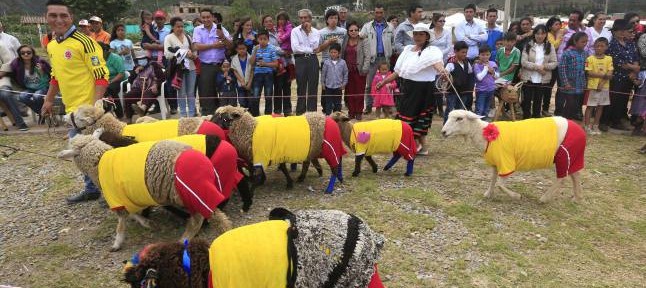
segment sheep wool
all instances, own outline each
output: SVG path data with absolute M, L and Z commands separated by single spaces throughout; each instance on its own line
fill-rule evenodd
M 507 176 L 518 170 L 519 171 L 548 168 L 554 165 L 554 157 L 558 147 L 558 134 L 556 122 L 553 118 L 542 118 L 540 119 L 531 119 L 513 122 L 509 121 L 494 122 L 493 124 L 499 129 L 499 136 L 494 140 L 489 142 L 484 154 L 485 161 L 490 165 L 496 167 L 500 176 Z
M 358 156 L 359 155 L 364 154 L 368 156 L 381 153 L 390 153 L 397 150 L 400 144 L 402 133 L 402 125 L 400 120 L 380 119 L 382 120 L 378 120 L 363 122 L 358 122 L 353 125 L 353 129 L 350 138 L 350 145 Z M 361 133 L 364 135 L 368 135 L 369 139 L 362 141 Z
M 213 287 L 229 287 L 244 288 L 267 287 L 286 287 L 286 278 L 288 261 L 287 250 L 287 230 L 290 224 L 283 220 L 271 220 L 237 228 L 229 231 L 215 239 L 209 249 L 209 259 L 212 275 Z
M 308 158 L 310 147 L 310 127 L 307 120 L 304 116 L 282 117 L 261 116 L 256 118 L 256 126 L 253 133 L 252 144 L 252 148 L 254 165 L 259 165 L 266 167 L 271 163 L 296 163 L 304 161 Z
M 119 148 L 106 151 L 100 159 L 98 168 L 99 174 L 99 180 L 104 197 L 109 206 L 113 210 L 125 209 L 130 213 L 136 213 L 144 209 L 149 206 L 159 206 L 151 197 L 145 181 L 146 167 L 146 160 L 150 150 L 155 143 L 153 142 L 145 142 L 126 148 Z

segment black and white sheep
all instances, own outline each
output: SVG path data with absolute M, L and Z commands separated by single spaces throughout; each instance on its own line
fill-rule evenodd
M 393 156 L 384 168 L 386 172 L 402 157 L 407 160 L 406 176 L 412 175 L 414 167 L 414 161 L 416 154 L 416 145 L 412 129 L 408 124 L 400 120 L 384 119 L 370 121 L 356 122 L 351 122 L 349 117 L 342 112 L 335 112 L 330 116 L 339 126 L 344 143 L 355 153 L 355 166 L 352 176 L 358 176 L 361 171 L 361 164 L 364 156 L 372 168 L 373 173 L 378 172 L 378 167 L 371 155 L 380 154 L 392 153 Z
M 332 193 L 337 176 L 342 182 L 341 163 L 341 158 L 346 152 L 343 145 L 338 125 L 331 119 L 320 113 L 306 113 L 302 116 L 280 117 L 263 116 L 255 118 L 242 107 L 225 106 L 217 109 L 213 117 L 213 121 L 228 132 L 228 138 L 237 150 L 239 155 L 253 168 L 253 182 L 258 185 L 264 182 L 263 174 L 263 168 L 271 164 L 279 164 L 279 169 L 286 176 L 288 190 L 293 188 L 293 181 L 288 172 L 285 163 L 303 163 L 303 169 L 297 181 L 303 181 L 308 170 L 310 161 L 316 163 L 318 158 L 325 158 L 332 171 L 326 193 Z M 287 127 L 284 121 L 296 121 L 300 128 Z M 290 150 L 297 150 L 306 152 L 294 157 Z M 262 159 L 255 159 L 255 155 L 261 155 Z M 262 140 L 263 143 L 254 142 L 254 139 Z
M 205 218 L 214 218 L 218 232 L 223 233 L 231 228 L 231 223 L 225 214 L 218 209 L 217 205 L 224 201 L 224 195 L 217 189 L 216 178 L 210 161 L 201 153 L 192 149 L 188 145 L 173 141 L 145 142 L 121 148 L 114 148 L 99 140 L 103 129 L 99 128 L 91 135 L 78 135 L 71 139 L 70 144 L 71 148 L 60 152 L 57 157 L 67 159 L 72 158 L 79 170 L 90 177 L 100 189 L 110 208 L 116 212 L 119 218 L 116 237 L 111 249 L 115 251 L 120 249 L 125 238 L 126 220 L 129 214 L 143 226 L 149 227 L 149 221 L 136 213 L 150 206 L 161 205 L 169 205 L 184 208 L 192 215 L 187 222 L 187 227 L 181 239 L 190 239 L 197 234 Z
M 449 113 L 449 117 L 442 129 L 442 136 L 447 137 L 458 137 L 470 141 L 482 152 L 487 163 L 493 167 L 490 186 L 483 196 L 490 197 L 497 185 L 513 199 L 520 199 L 520 194 L 512 191 L 503 185 L 505 178 L 515 171 L 540 169 L 556 166 L 557 178 L 551 188 L 540 198 L 540 202 L 547 202 L 558 192 L 566 177 L 570 176 L 573 183 L 574 201 L 580 201 L 582 197 L 580 171 L 584 166 L 584 157 L 586 142 L 586 135 L 582 128 L 574 122 L 561 117 L 553 117 L 510 122 L 505 121 L 489 123 L 482 120 L 480 116 L 466 110 L 454 110 Z M 499 177 L 503 180 L 496 184 Z
M 211 244 L 198 238 L 183 245 L 179 243 L 157 243 L 148 245 L 133 256 L 124 269 L 125 281 L 133 287 L 148 287 L 153 283 L 159 287 L 194 287 L 198 288 L 219 287 L 384 287 L 377 271 L 377 264 L 385 241 L 382 235 L 374 231 L 361 219 L 351 214 L 336 210 L 304 210 L 293 213 L 281 208 L 275 208 L 269 215 L 270 220 L 240 227 L 225 233 L 217 238 Z

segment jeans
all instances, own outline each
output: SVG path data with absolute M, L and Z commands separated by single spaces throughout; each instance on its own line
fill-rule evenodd
M 18 95 L 19 101 L 23 103 L 31 109 L 36 114 L 40 115 L 41 110 L 44 102 L 45 94 L 47 93 L 47 89 L 43 89 L 35 91 L 31 90 L 24 91 Z
M 237 100 L 240 106 L 244 108 L 250 109 L 251 104 L 252 100 L 252 96 L 250 96 L 250 91 L 240 87 L 239 86 L 237 92 L 238 92 L 237 99 Z
M 458 96 L 454 93 L 447 94 L 447 105 L 444 111 L 444 124 L 448 119 L 448 114 L 453 110 L 459 109 L 470 110 L 472 105 L 473 99 L 471 90 L 470 92 L 465 92 L 461 93 L 460 98 L 463 101 L 460 103 Z M 462 103 L 465 105 L 467 107 L 463 107 Z
M 476 114 L 480 116 L 487 117 L 488 112 L 491 100 L 492 100 L 494 93 L 494 91 L 476 91 Z
M 84 180 L 83 178 L 84 184 L 84 191 L 88 193 L 100 193 L 99 189 L 96 186 L 92 181 L 88 175 L 84 174 Z M 79 133 L 74 129 L 72 128 L 68 130 L 68 136 L 69 140 L 70 140 Z
M 5 90 L 12 90 L 12 86 L 2 86 L 0 89 L 0 101 L 4 102 L 7 106 L 11 113 L 14 117 L 16 126 L 18 127 L 26 125 L 23 118 L 21 117 L 21 113 L 18 104 L 18 102 L 15 96 L 13 96 L 13 93 L 9 91 L 2 91 Z
M 254 75 L 252 86 L 253 88 L 253 94 L 255 102 L 251 112 L 253 116 L 259 116 L 259 105 L 260 95 L 264 89 L 265 101 L 266 99 L 264 115 L 270 115 L 272 112 L 272 101 L 270 100 L 273 96 L 273 91 L 274 79 L 273 73 L 259 73 Z
M 341 107 L 342 89 L 340 88 L 327 88 L 326 86 L 324 92 L 326 99 L 324 103 L 323 112 L 325 115 L 329 115 L 333 112 L 341 111 Z
M 180 117 L 196 117 L 195 96 L 195 91 L 194 89 L 196 81 L 196 74 L 195 70 L 188 70 L 183 73 L 182 79 L 182 84 L 181 88 L 177 92 L 177 98 Z

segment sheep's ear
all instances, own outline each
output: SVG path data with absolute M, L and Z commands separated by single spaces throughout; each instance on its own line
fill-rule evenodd
M 80 153 L 76 150 L 72 149 L 66 149 L 68 150 L 64 150 L 58 153 L 57 158 L 64 159 L 70 159 L 78 155 Z
M 484 116 L 481 116 L 476 114 L 472 112 L 468 112 L 467 115 L 467 119 L 472 120 L 474 120 L 479 119 L 477 120 L 484 118 Z
M 94 107 L 96 108 L 104 110 L 103 109 L 103 101 L 104 100 L 100 99 L 96 101 L 95 100 Z
M 99 139 L 100 137 L 104 132 L 104 128 L 99 128 L 97 129 L 93 132 L 92 137 L 96 139 Z

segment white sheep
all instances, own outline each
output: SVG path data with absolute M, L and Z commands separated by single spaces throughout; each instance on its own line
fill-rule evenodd
M 448 121 L 443 125 L 442 132 L 443 137 L 459 137 L 470 140 L 483 153 L 487 164 L 493 167 L 490 186 L 483 196 L 490 197 L 497 186 L 507 193 L 512 198 L 519 199 L 521 195 L 505 187 L 504 182 L 505 178 L 515 171 L 529 170 L 547 168 L 556 165 L 557 178 L 553 185 L 539 200 L 544 203 L 548 202 L 561 187 L 566 177 L 570 176 L 573 183 L 574 201 L 581 201 L 582 193 L 580 171 L 584 166 L 584 155 L 586 143 L 585 133 L 581 127 L 574 122 L 561 117 L 553 117 L 510 122 L 496 122 L 490 123 L 483 121 L 481 117 L 469 111 L 461 110 L 455 110 L 449 113 Z M 498 177 L 501 177 L 502 181 L 496 186 Z
M 218 232 L 223 233 L 231 228 L 230 219 L 216 207 L 226 198 L 216 187 L 216 179 L 211 162 L 204 154 L 192 149 L 188 145 L 174 141 L 144 142 L 121 148 L 114 148 L 98 139 L 103 131 L 100 127 L 91 135 L 78 135 L 70 140 L 71 149 L 61 151 L 57 157 L 66 159 L 73 158 L 76 165 L 84 174 L 88 175 L 101 191 L 111 209 L 116 212 L 119 218 L 115 240 L 110 251 L 116 251 L 120 249 L 125 238 L 126 220 L 129 214 L 144 227 L 150 227 L 148 220 L 136 214 L 149 206 L 166 205 L 183 207 L 192 215 L 187 221 L 187 227 L 181 239 L 189 239 L 195 236 L 201 227 L 203 220 L 213 216 Z

